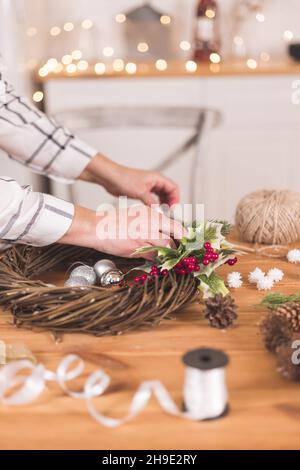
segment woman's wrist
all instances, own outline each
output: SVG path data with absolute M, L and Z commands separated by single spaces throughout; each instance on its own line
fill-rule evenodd
M 118 171 L 119 165 L 115 163 L 105 156 L 98 153 L 92 160 L 80 176 L 80 179 L 89 182 L 96 183 L 102 186 L 107 189 Z
M 63 244 L 81 246 L 89 248 L 96 248 L 95 244 L 96 237 L 97 221 L 97 217 L 96 212 L 89 209 L 78 206 L 75 206 L 75 211 L 72 223 L 69 229 L 63 237 L 59 241 L 59 243 Z

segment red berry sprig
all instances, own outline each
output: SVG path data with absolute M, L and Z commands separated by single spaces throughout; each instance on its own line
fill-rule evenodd
M 135 278 L 135 283 L 139 285 L 143 285 L 146 281 L 147 279 L 151 281 L 152 281 L 156 278 L 154 277 L 164 277 L 168 275 L 169 273 L 170 272 L 166 269 L 160 270 L 162 269 L 156 266 L 154 264 L 151 268 L 150 274 L 145 274 L 141 276 Z
M 177 263 L 177 264 L 174 269 L 177 274 L 181 275 L 185 275 L 194 272 L 198 272 L 200 271 L 200 267 L 197 263 L 197 259 L 196 258 L 192 256 L 193 257 L 188 257 L 182 260 L 184 261 Z
M 204 245 L 205 252 L 204 256 L 202 260 L 202 264 L 205 266 L 208 266 L 208 264 L 218 261 L 219 255 L 213 248 L 209 242 L 205 242 Z
M 230 259 L 226 261 L 226 265 L 227 264 L 230 266 L 234 266 L 238 261 L 237 257 Z

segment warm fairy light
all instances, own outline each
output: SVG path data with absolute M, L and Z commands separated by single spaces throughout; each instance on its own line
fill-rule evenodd
M 250 57 L 247 61 L 247 67 L 254 70 L 255 69 L 256 69 L 258 65 L 256 60 L 251 58 Z
M 71 57 L 75 60 L 80 60 L 82 57 L 82 52 L 79 50 L 74 50 L 71 55 L 73 56 Z
M 144 53 L 148 51 L 149 51 L 149 45 L 145 42 L 140 42 L 137 46 L 137 50 L 142 53 Z
M 293 39 L 294 35 L 292 31 L 288 30 L 286 30 L 283 34 L 284 39 L 288 41 L 291 41 Z
M 83 71 L 89 70 L 88 69 L 89 65 L 87 61 L 85 60 L 80 60 L 77 65 L 78 70 Z
M 130 74 L 135 74 L 137 70 L 137 65 L 135 63 L 131 62 L 127 63 L 125 68 L 127 73 Z
M 40 77 L 46 77 L 48 74 L 48 69 L 46 67 L 42 67 L 39 71 L 39 73 L 38 71 Z
M 72 60 L 73 60 L 71 55 L 67 54 L 69 55 L 64 55 L 61 60 L 64 65 L 68 65 L 71 64 Z
M 209 18 L 211 19 L 215 18 L 215 14 L 216 15 L 214 10 L 210 9 L 208 9 L 205 11 L 205 15 Z
M 265 21 L 265 17 L 264 14 L 260 13 L 257 13 L 256 16 L 256 20 L 259 22 L 263 22 Z
M 57 26 L 53 26 L 50 30 L 50 35 L 53 36 L 57 36 L 61 34 L 61 28 Z
M 118 23 L 122 23 L 126 22 L 126 15 L 122 13 L 120 13 L 116 15 L 115 18 L 116 22 Z
M 184 51 L 189 51 L 191 48 L 191 43 L 187 41 L 183 40 L 184 41 L 181 41 L 179 45 L 180 46 L 180 50 L 181 49 Z
M 41 102 L 42 100 L 43 102 L 44 96 L 44 95 L 42 91 L 38 91 L 33 94 L 33 101 L 37 103 Z
M 261 51 L 260 57 L 262 61 L 267 62 L 270 60 L 270 54 L 267 52 L 263 51 L 262 53 Z
M 47 62 L 46 67 L 51 71 L 55 69 L 57 67 L 58 63 L 57 59 L 53 58 L 50 58 Z
M 83 29 L 88 30 L 92 28 L 93 26 L 93 21 L 89 19 L 86 19 L 82 21 L 81 26 Z
M 160 18 L 160 20 L 161 24 L 165 25 L 169 25 L 171 22 L 171 17 L 167 15 L 162 15 Z
M 211 53 L 210 56 L 210 61 L 215 64 L 219 64 L 221 62 L 221 58 L 219 54 L 217 53 Z
M 161 71 L 165 71 L 167 68 L 167 64 L 166 60 L 162 59 L 160 59 L 156 61 L 155 66 L 157 70 Z
M 26 34 L 28 37 L 32 37 L 36 35 L 37 33 L 37 28 L 33 27 L 31 27 L 27 29 Z
M 193 73 L 191 72 L 196 72 L 198 67 L 196 62 L 191 60 L 190 60 L 185 63 L 185 67 L 187 71 Z
M 103 63 L 96 63 L 94 69 L 96 74 L 101 75 L 103 75 L 106 71 L 106 65 Z
M 64 29 L 66 32 L 70 32 L 74 30 L 74 24 L 70 22 L 68 22 L 64 24 Z
M 238 46 L 242 46 L 244 43 L 244 42 L 243 38 L 239 36 L 235 36 L 233 40 L 234 44 Z
M 123 60 L 121 59 L 115 59 L 113 62 L 113 70 L 117 72 L 120 72 L 124 70 L 125 65 Z
M 114 55 L 114 49 L 112 47 L 108 46 L 109 47 L 104 47 L 102 53 L 103 51 L 103 55 L 107 57 L 110 57 Z
M 58 62 L 57 66 L 56 67 L 53 71 L 55 72 L 53 73 L 61 73 L 63 71 L 63 67 L 64 68 L 62 63 Z
M 77 71 L 77 67 L 76 65 L 71 63 L 72 64 L 69 64 L 66 68 L 67 73 L 72 74 L 76 72 Z

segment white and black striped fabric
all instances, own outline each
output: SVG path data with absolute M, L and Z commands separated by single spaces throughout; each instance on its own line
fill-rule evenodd
M 0 149 L 7 153 L 10 157 L 36 172 L 71 182 L 78 178 L 90 161 L 96 155 L 97 151 L 76 138 L 69 132 L 57 124 L 53 119 L 49 118 L 39 111 L 24 98 L 15 93 L 13 88 L 4 78 L 0 62 Z M 0 240 L 17 242 L 40 246 L 48 245 L 57 241 L 64 235 L 71 225 L 74 213 L 74 205 L 51 196 L 33 192 L 30 187 L 23 187 L 9 177 L 2 176 L 0 171 Z

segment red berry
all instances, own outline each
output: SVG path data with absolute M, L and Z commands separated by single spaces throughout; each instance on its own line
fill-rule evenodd
M 148 276 L 145 274 L 141 276 L 141 281 L 146 281 Z
M 209 264 L 209 260 L 205 258 L 202 260 L 202 264 L 205 266 L 207 266 Z
M 211 248 L 206 249 L 206 253 L 210 254 L 215 252 L 214 251 L 213 247 L 209 247 Z
M 183 261 L 183 263 L 187 265 L 188 263 L 189 265 L 190 259 L 191 258 L 185 258 Z
M 179 272 L 180 275 L 185 275 L 186 274 L 186 270 L 185 269 L 181 269 Z
M 192 264 L 195 264 L 197 261 L 196 257 L 193 257 L 193 256 L 189 258 L 189 262 Z
M 141 279 L 140 277 L 136 277 L 135 280 L 136 283 L 139 283 Z
M 212 253 L 211 258 L 213 260 L 217 260 L 219 257 L 218 253 Z
M 165 269 L 161 271 L 161 275 L 163 276 L 167 276 L 169 273 L 170 272 L 166 269 Z
M 183 262 L 182 264 L 181 262 L 177 264 L 176 267 L 176 268 L 181 269 L 184 267 Z
M 197 265 L 194 267 L 194 271 L 197 272 L 201 271 L 200 270 L 200 266 L 198 265 Z
M 204 243 L 204 247 L 207 251 L 210 247 L 211 249 L 211 243 L 207 242 Z

